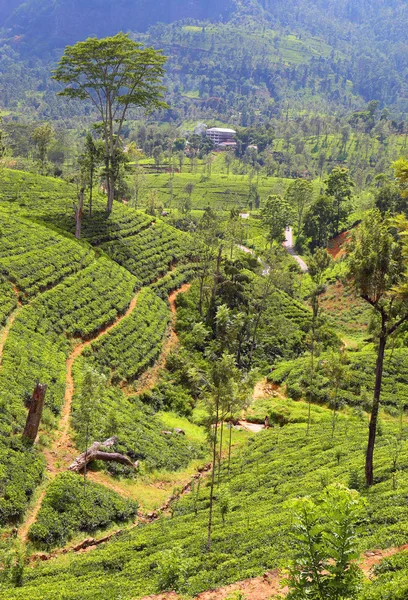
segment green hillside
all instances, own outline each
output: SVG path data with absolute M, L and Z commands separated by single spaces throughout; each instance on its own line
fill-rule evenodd
M 202 552 L 205 546 L 209 487 L 203 484 L 177 503 L 171 519 L 163 517 L 159 522 L 140 527 L 108 545 L 85 556 L 66 556 L 38 566 L 27 573 L 24 588 L 20 590 L 5 589 L 0 597 L 13 599 L 29 597 L 34 600 L 42 598 L 116 598 L 120 595 L 125 598 L 140 597 L 166 589 L 169 584 L 182 594 L 194 595 L 204 590 L 248 577 L 262 575 L 265 571 L 285 564 L 291 553 L 289 532 L 291 520 L 291 500 L 301 495 L 317 495 L 334 481 L 359 487 L 367 498 L 367 516 L 359 531 L 359 546 L 361 550 L 401 544 L 406 541 L 408 523 L 405 514 L 407 483 L 406 473 L 408 456 L 405 447 L 399 458 L 398 488 L 394 489 L 392 481 L 392 463 L 389 453 L 389 441 L 395 433 L 397 424 L 386 422 L 377 450 L 378 483 L 373 490 L 366 492 L 361 488 L 361 455 L 365 441 L 366 422 L 350 414 L 340 420 L 335 437 L 331 438 L 330 415 L 326 410 L 317 424 L 313 426 L 309 437 L 305 436 L 305 424 L 290 425 L 259 434 L 250 440 L 247 447 L 234 455 L 229 476 L 225 465 L 222 469 L 221 482 L 216 494 L 214 539 L 212 553 Z M 404 598 L 407 583 L 399 576 L 399 585 L 393 585 L 396 600 Z M 374 591 L 381 583 L 381 578 L 361 597 L 380 598 Z M 225 517 L 220 512 L 224 500 L 228 507 Z M 164 572 L 168 573 L 169 580 L 163 579 Z
M 154 5 L 146 0 L 0 0 L 0 600 L 321 600 L 408 600 L 408 103 L 407 0 L 158 0 Z

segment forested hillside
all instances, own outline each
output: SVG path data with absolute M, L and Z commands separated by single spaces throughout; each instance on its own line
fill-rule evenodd
M 229 107 L 242 113 L 242 125 L 259 114 L 270 116 L 285 99 L 300 108 L 311 107 L 311 100 L 321 102 L 323 112 L 330 106 L 346 108 L 376 99 L 402 117 L 407 112 L 407 48 L 405 34 L 408 22 L 407 8 L 405 2 L 348 2 L 340 0 L 328 5 L 316 1 L 303 3 L 259 2 L 160 2 L 152 12 L 150 2 L 113 2 L 102 0 L 82 5 L 76 2 L 32 0 L 16 7 L 8 4 L 3 10 L 3 67 L 1 81 L 4 107 L 15 109 L 18 103 L 30 104 L 34 101 L 26 92 L 36 89 L 36 109 L 60 118 L 48 93 L 55 89 L 48 80 L 48 74 L 60 50 L 67 44 L 92 35 L 109 35 L 121 30 L 134 32 L 138 39 L 166 49 L 171 59 L 168 66 L 168 81 L 173 107 L 185 104 L 202 110 L 208 101 L 222 116 Z M 11 71 L 17 69 L 22 71 L 19 81 L 10 81 Z

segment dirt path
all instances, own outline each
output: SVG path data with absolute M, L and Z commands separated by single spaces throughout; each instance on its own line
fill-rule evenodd
M 39 510 L 45 497 L 48 484 L 41 492 L 34 505 L 32 509 L 29 513 L 26 519 L 19 529 L 18 535 L 23 542 L 27 541 L 28 532 L 29 530 L 36 520 Z
M 278 569 L 266 572 L 263 576 L 255 578 L 248 579 L 214 590 L 202 592 L 195 597 L 199 600 L 223 600 L 236 592 L 243 594 L 246 600 L 271 600 L 279 595 L 284 597 L 287 593 L 289 589 L 281 586 L 281 575 Z M 390 557 L 399 552 L 408 550 L 408 544 L 403 546 L 363 553 L 360 565 L 367 578 L 370 574 L 370 571 L 374 566 L 379 564 L 384 558 Z M 143 600 L 181 600 L 180 596 L 173 592 L 156 595 L 146 596 Z
M 291 227 L 287 227 L 285 231 L 285 242 L 283 242 L 283 246 L 285 247 L 287 251 L 295 260 L 298 264 L 300 268 L 303 273 L 308 273 L 308 268 L 306 264 L 302 258 L 296 254 L 293 244 L 293 231 Z
M 141 394 L 153 388 L 157 383 L 161 371 L 165 366 L 167 358 L 170 353 L 178 344 L 178 337 L 175 330 L 176 310 L 177 310 L 176 301 L 178 295 L 186 292 L 190 289 L 191 284 L 187 283 L 170 293 L 168 300 L 171 311 L 171 322 L 169 328 L 169 332 L 160 355 L 154 365 L 141 375 L 137 382 L 137 387 L 136 389 L 128 387 L 126 384 L 123 384 L 122 389 L 127 395 Z
M 74 384 L 72 370 L 74 362 L 81 354 L 86 347 L 106 334 L 114 328 L 136 308 L 139 291 L 132 299 L 130 304 L 126 312 L 117 317 L 115 321 L 98 332 L 94 338 L 81 343 L 75 347 L 67 359 L 66 364 L 66 384 L 63 408 L 61 412 L 61 417 L 55 439 L 50 448 L 44 449 L 43 454 L 45 458 L 49 484 L 56 475 L 61 472 L 66 470 L 67 465 L 74 459 L 77 453 L 74 448 L 70 440 L 69 429 L 73 395 L 74 395 Z M 19 529 L 18 534 L 22 541 L 26 542 L 28 532 L 30 527 L 35 521 L 42 504 L 48 485 L 46 486 L 29 511 L 25 520 Z
M 74 383 L 72 371 L 75 360 L 80 356 L 85 348 L 108 333 L 114 328 L 136 308 L 139 291 L 133 298 L 126 312 L 118 317 L 114 322 L 103 329 L 93 338 L 77 345 L 66 360 L 66 384 L 63 408 L 56 437 L 50 448 L 44 449 L 43 453 L 46 460 L 46 466 L 49 482 L 59 473 L 65 471 L 67 467 L 75 458 L 77 453 L 71 441 L 69 432 L 72 403 L 74 392 Z M 172 292 L 168 297 L 172 315 L 169 335 L 161 354 L 154 366 L 145 373 L 140 380 L 141 386 L 137 393 L 151 389 L 156 384 L 160 371 L 164 367 L 168 355 L 178 342 L 178 337 L 174 329 L 176 312 L 176 299 L 179 294 L 187 291 L 191 284 L 185 284 L 180 288 Z M 46 492 L 46 487 L 30 510 L 26 519 L 19 529 L 19 536 L 23 541 L 27 541 L 27 536 L 30 526 L 35 522 Z M 89 479 L 102 484 L 123 496 L 130 496 L 121 487 L 116 485 L 109 477 L 102 474 L 89 472 Z

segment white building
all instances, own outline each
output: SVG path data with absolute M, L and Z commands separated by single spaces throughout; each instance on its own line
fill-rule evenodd
M 230 144 L 235 142 L 234 138 L 236 134 L 236 131 L 232 129 L 214 127 L 206 130 L 206 136 L 212 140 L 215 146 L 219 146 L 225 144 Z

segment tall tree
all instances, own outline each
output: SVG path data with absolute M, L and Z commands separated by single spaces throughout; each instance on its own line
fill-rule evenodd
M 334 222 L 335 226 L 334 231 L 335 235 L 339 234 L 341 220 L 348 216 L 350 210 L 349 205 L 351 198 L 354 185 L 353 181 L 351 179 L 348 169 L 339 167 L 333 169 L 326 182 L 326 191 L 328 196 L 333 198 L 334 206 Z
M 313 186 L 311 182 L 304 179 L 298 179 L 290 184 L 285 194 L 285 198 L 291 207 L 296 211 L 297 219 L 297 237 L 301 235 L 303 227 L 303 221 L 305 213 L 313 198 Z
M 275 242 L 280 244 L 285 240 L 285 228 L 290 225 L 291 217 L 291 212 L 290 207 L 286 199 L 279 195 L 271 195 L 266 201 L 261 211 L 262 220 L 265 227 L 268 231 L 268 239 L 271 243 Z
M 213 519 L 213 510 L 215 479 L 216 466 L 217 460 L 218 430 L 222 414 L 232 397 L 236 395 L 237 382 L 240 378 L 240 374 L 235 364 L 234 357 L 224 352 L 218 359 L 213 361 L 209 375 L 209 383 L 208 406 L 211 444 L 212 452 L 212 467 L 210 483 L 210 498 L 208 528 L 207 547 L 209 552 L 211 549 L 211 543 Z
M 305 215 L 304 224 L 304 232 L 307 237 L 311 239 L 311 247 L 326 247 L 332 231 L 333 207 L 333 200 L 327 196 L 321 195 L 310 207 Z
M 51 143 L 54 137 L 55 133 L 50 123 L 47 122 L 35 128 L 32 134 L 32 138 L 37 148 L 41 174 L 46 174 L 47 170 L 48 155 L 48 151 Z
M 101 125 L 105 147 L 105 166 L 108 197 L 107 204 L 107 214 L 111 214 L 115 192 L 115 165 L 123 125 L 130 107 L 139 107 L 148 111 L 167 107 L 162 98 L 164 89 L 161 85 L 166 59 L 161 52 L 151 48 L 146 48 L 131 39 L 128 34 L 119 33 L 114 36 L 101 39 L 91 38 L 67 47 L 54 72 L 53 78 L 66 86 L 59 94 L 70 98 L 90 101 L 101 118 Z
M 395 172 L 395 176 L 400 188 L 403 197 L 408 197 L 408 159 L 401 158 L 392 165 Z
M 388 339 L 408 320 L 408 277 L 403 250 L 403 243 L 401 235 L 387 216 L 383 217 L 377 208 L 369 212 L 355 233 L 347 250 L 348 278 L 356 294 L 373 307 L 378 320 L 377 349 L 377 355 L 373 401 L 370 421 L 365 470 L 367 485 L 373 485 L 373 460 L 381 391 L 385 351 Z M 405 222 L 400 221 L 401 229 L 405 226 Z

